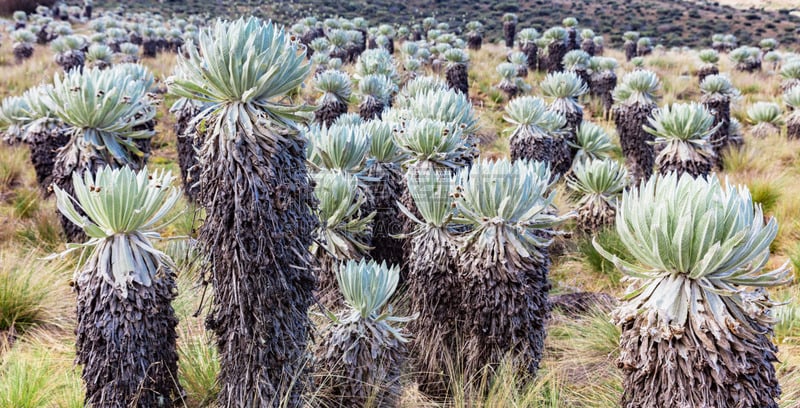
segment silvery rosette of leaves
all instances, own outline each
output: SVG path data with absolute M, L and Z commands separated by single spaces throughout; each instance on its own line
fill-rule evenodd
M 600 126 L 591 122 L 585 121 L 578 127 L 576 134 L 576 143 L 566 141 L 570 146 L 577 149 L 573 163 L 577 163 L 591 160 L 607 158 L 616 148 L 607 132 Z
M 103 167 L 94 175 L 88 171 L 83 174 L 73 173 L 74 197 L 54 186 L 58 209 L 72 222 L 81 227 L 90 240 L 83 243 L 71 243 L 60 256 L 76 251 L 88 256 L 84 271 L 96 271 L 117 290 L 122 299 L 127 297 L 128 285 L 134 282 L 148 287 L 162 264 L 166 263 L 174 268 L 170 259 L 152 245 L 151 241 L 162 238 L 157 231 L 172 221 L 164 220 L 181 197 L 180 191 L 172 186 L 174 178 L 170 172 L 157 171 L 151 174 L 146 168 L 136 172 L 126 167 L 119 169 Z
M 388 335 L 403 343 L 409 341 L 399 329 L 393 326 L 394 323 L 403 323 L 413 320 L 416 316 L 406 317 L 395 316 L 390 305 L 386 307 L 389 300 L 396 290 L 399 279 L 400 267 L 395 265 L 387 266 L 385 262 L 378 264 L 374 261 L 360 260 L 362 261 L 349 261 L 340 265 L 336 274 L 338 284 L 347 305 L 351 310 L 350 314 L 337 321 L 337 323 L 344 324 L 354 323 L 360 321 L 367 324 L 367 328 L 380 332 L 383 336 Z
M 733 324 L 742 333 L 755 334 L 751 326 L 737 323 L 747 321 L 741 313 L 750 308 L 745 305 L 745 297 L 752 288 L 779 286 L 791 282 L 791 268 L 788 263 L 774 270 L 764 272 L 770 253 L 769 247 L 778 232 L 778 225 L 774 218 L 765 219 L 760 205 L 754 202 L 747 188 L 720 182 L 715 175 L 696 179 L 688 175 L 678 178 L 674 172 L 664 176 L 655 176 L 639 187 L 624 192 L 616 214 L 616 229 L 622 242 L 637 262 L 628 262 L 608 252 L 595 241 L 594 247 L 634 282 L 624 298 L 626 302 L 614 313 L 619 321 L 629 321 L 645 310 L 652 324 L 664 338 L 680 335 L 688 324 L 717 331 L 726 330 Z M 710 316 L 716 323 L 717 327 L 708 327 L 703 321 Z M 762 323 L 769 323 L 771 318 L 763 314 L 755 317 Z
M 277 124 L 285 129 L 297 129 L 296 123 L 310 120 L 309 112 L 314 109 L 306 106 L 298 108 L 295 104 L 282 102 L 285 95 L 302 84 L 311 70 L 301 46 L 295 41 L 290 41 L 290 36 L 271 22 L 266 23 L 254 17 L 234 21 L 228 24 L 216 24 L 212 27 L 201 30 L 198 42 L 199 48 L 187 47 L 188 58 L 178 59 L 177 74 L 169 79 L 170 93 L 207 104 L 200 116 L 215 115 L 212 133 L 223 135 L 225 139 L 232 140 L 242 137 L 252 140 L 263 138 L 273 141 L 283 141 L 285 136 L 271 128 Z M 228 150 L 227 144 L 222 144 L 217 148 Z M 242 135 L 238 135 L 238 128 L 244 131 Z
M 510 136 L 517 135 L 521 137 L 531 137 L 540 138 L 548 136 L 552 137 L 558 135 L 566 124 L 566 120 L 562 114 L 549 110 L 547 105 L 541 98 L 530 96 L 523 96 L 512 99 L 506 106 L 503 119 L 513 126 L 506 129 L 506 133 Z
M 314 175 L 316 185 L 314 193 L 319 202 L 317 212 L 320 222 L 318 231 L 320 240 L 326 251 L 337 259 L 348 259 L 368 252 L 371 248 L 363 242 L 371 233 L 371 223 L 375 216 L 375 212 L 368 214 L 361 214 L 361 208 L 367 199 L 358 185 L 358 179 L 353 175 L 341 172 L 322 171 Z M 312 252 L 317 250 L 313 247 Z
M 141 79 L 128 65 L 133 64 L 126 64 L 104 70 L 93 69 L 73 70 L 63 76 L 56 74 L 53 87 L 44 101 L 59 119 L 64 122 L 72 133 L 75 146 L 79 149 L 94 149 L 109 163 L 130 163 L 133 155 L 141 157 L 142 153 L 133 140 L 151 138 L 154 132 L 146 128 L 145 124 L 153 119 L 156 113 L 152 106 L 152 101 L 147 95 L 150 84 L 146 77 Z
M 581 207 L 590 203 L 594 205 L 609 205 L 616 208 L 618 199 L 629 183 L 628 174 L 624 166 L 615 160 L 607 159 L 590 159 L 585 161 L 577 162 L 573 165 L 571 174 L 566 179 L 567 186 L 577 197 L 577 205 Z
M 513 162 L 504 159 L 494 162 L 482 160 L 459 172 L 456 179 L 457 188 L 455 193 L 458 214 L 454 221 L 471 225 L 475 227 L 465 240 L 465 246 L 476 245 L 487 248 L 508 245 L 514 248 L 514 257 L 536 259 L 541 255 L 539 249 L 548 247 L 552 241 L 552 235 L 558 233 L 551 228 L 568 219 L 572 215 L 558 216 L 552 211 L 555 194 L 552 190 L 553 183 L 548 163 L 536 161 L 517 160 Z M 545 231 L 547 234 L 536 233 Z
M 681 162 L 704 160 L 714 155 L 709 142 L 709 138 L 722 124 L 714 125 L 714 116 L 702 105 L 693 102 L 688 104 L 678 103 L 665 106 L 656 110 L 649 120 L 649 126 L 643 126 L 645 131 L 655 136 L 655 144 L 667 144 L 658 156 L 672 156 L 678 158 Z

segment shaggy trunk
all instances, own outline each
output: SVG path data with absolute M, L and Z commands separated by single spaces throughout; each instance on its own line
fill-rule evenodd
M 636 42 L 630 41 L 625 41 L 624 46 L 624 51 L 626 59 L 628 62 L 632 60 L 636 55 L 637 50 L 637 46 Z
M 380 119 L 382 113 L 386 106 L 383 102 L 376 98 L 368 95 L 364 99 L 359 106 L 359 115 L 366 121 L 377 118 Z
M 517 26 L 516 22 L 511 21 L 507 21 L 503 23 L 503 29 L 505 44 L 507 48 L 513 48 L 516 34 L 516 30 Z
M 591 87 L 592 80 L 591 75 L 587 69 L 573 69 L 572 71 L 578 76 L 587 87 Z
M 121 59 L 121 63 L 139 63 L 140 60 L 139 60 L 138 56 L 134 55 L 126 55 Z
M 787 125 L 787 137 L 790 139 L 800 139 L 800 115 L 795 113 L 790 115 L 786 121 Z
M 203 139 L 195 127 L 189 124 L 199 112 L 198 108 L 191 104 L 187 104 L 185 108 L 176 113 L 176 123 L 174 127 L 177 138 L 176 149 L 177 147 L 178 162 L 182 178 L 182 184 L 184 193 L 190 201 L 196 202 L 198 197 L 199 180 L 198 152 L 202 147 Z
M 199 240 L 201 247 L 209 255 L 203 276 L 210 276 L 214 289 L 212 310 L 206 321 L 207 327 L 215 332 L 220 361 L 218 405 L 224 407 L 298 407 L 302 405 L 301 396 L 307 384 L 307 362 L 306 349 L 311 325 L 307 311 L 313 300 L 315 282 L 308 250 L 318 221 L 312 212 L 316 205 L 305 162 L 305 141 L 290 136 L 282 142 L 270 143 L 258 137 L 251 143 L 243 136 L 227 143 L 227 152 L 217 149 L 223 136 L 216 135 L 205 140 L 202 151 L 199 197 L 207 212 L 206 220 L 200 229 Z
M 556 141 L 553 137 L 546 135 L 525 135 L 521 132 L 516 132 L 509 140 L 509 148 L 512 161 L 521 160 L 528 160 L 546 162 L 552 164 L 554 156 L 556 152 L 556 142 L 558 142 L 558 146 L 560 147 L 561 140 Z
M 581 43 L 581 47 L 580 48 L 585 52 L 591 56 L 595 56 L 596 49 L 596 45 L 592 39 L 586 38 L 588 39 L 584 39 Z
M 560 177 L 568 173 L 571 168 L 574 148 L 571 147 L 568 142 L 575 142 L 575 134 L 571 132 L 567 132 L 554 139 L 554 144 L 551 165 L 551 169 L 554 177 Z
M 356 44 L 351 44 L 346 47 L 346 58 L 342 61 L 350 64 L 355 63 L 360 55 L 363 51 L 360 45 Z
M 178 37 L 173 39 L 168 43 L 168 47 L 170 51 L 177 54 L 180 50 L 184 43 L 183 39 L 182 39 Z
M 139 33 L 135 32 L 131 32 L 129 36 L 129 40 L 132 44 L 139 45 L 139 46 L 143 45 L 143 39 Z
M 772 136 L 780 134 L 780 128 L 772 123 L 764 122 L 756 125 L 752 128 L 751 133 L 754 137 L 762 139 Z
M 446 78 L 449 88 L 468 96 L 469 89 L 467 64 L 453 64 L 445 69 Z
M 157 51 L 159 52 L 163 52 L 169 49 L 169 42 L 164 38 L 159 38 L 157 41 Z
M 369 36 L 367 31 L 362 29 L 363 30 L 359 30 L 362 35 L 357 45 L 357 50 L 358 50 L 357 54 L 360 55 L 367 49 L 367 40 Z M 324 36 L 324 31 L 322 31 L 322 36 Z
M 455 259 L 456 249 L 448 232 L 439 228 L 426 227 L 425 231 L 413 237 L 411 241 L 411 255 L 409 262 L 408 296 L 410 300 L 410 309 L 419 314 L 417 319 L 409 323 L 408 330 L 415 335 L 411 345 L 413 370 L 421 392 L 438 400 L 448 397 L 449 374 L 449 365 L 456 363 L 458 342 L 457 330 L 465 318 L 461 310 L 460 284 Z
M 306 32 L 300 37 L 300 42 L 305 46 L 305 50 L 309 59 L 313 56 L 314 50 L 309 47 L 312 41 L 318 38 L 326 36 L 323 29 L 315 27 L 310 29 Z
M 351 54 L 346 48 L 342 47 L 336 47 L 331 51 L 330 56 L 332 58 L 337 58 L 341 60 L 343 61 L 341 62 L 349 62 L 352 57 Z
M 529 42 L 524 45 L 520 50 L 527 56 L 528 70 L 535 71 L 539 69 L 538 47 L 535 43 Z
M 545 326 L 551 312 L 547 298 L 550 287 L 548 280 L 549 256 L 544 249 L 540 250 L 542 256 L 524 257 L 507 247 L 489 248 L 474 244 L 463 249 L 459 266 L 463 278 L 462 307 L 467 316 L 462 330 L 465 336 L 464 349 L 465 379 L 473 379 L 487 367 L 495 370 L 506 356 L 511 356 L 510 364 L 513 370 L 535 375 L 544 350 Z M 495 237 L 500 236 L 502 226 L 491 226 L 497 230 Z
M 600 98 L 603 106 L 604 119 L 610 113 L 613 105 L 613 91 L 617 84 L 617 76 L 613 71 L 605 70 L 591 75 L 589 84 L 590 88 L 590 92 Z
M 317 376 L 320 388 L 314 393 L 324 407 L 398 407 L 403 389 L 400 381 L 401 369 L 405 362 L 407 354 L 406 345 L 389 333 L 375 328 L 373 324 L 352 316 L 353 311 L 346 311 L 339 319 L 345 321 L 335 326 L 324 335 L 317 353 L 317 372 L 325 374 Z
M 388 41 L 385 48 L 389 53 L 393 55 L 395 51 L 394 43 L 394 39 L 392 38 L 388 38 Z
M 371 209 L 376 212 L 372 228 L 372 240 L 371 244 L 373 248 L 370 252 L 370 257 L 378 263 L 385 262 L 389 265 L 403 266 L 403 240 L 392 237 L 403 232 L 402 216 L 397 204 L 401 197 L 403 189 L 403 176 L 401 168 L 395 163 L 374 162 L 367 169 L 366 173 L 367 177 L 379 180 L 374 182 L 369 182 Z
M 702 98 L 702 103 L 714 117 L 714 126 L 721 124 L 713 134 L 708 138 L 715 154 L 715 165 L 720 168 L 722 164 L 722 158 L 724 151 L 728 149 L 729 141 L 730 115 L 730 99 L 725 96 L 717 96 L 710 98 Z
M 317 289 L 314 293 L 315 297 L 322 306 L 328 311 L 337 312 L 342 310 L 345 305 L 344 300 L 341 294 L 336 276 L 336 271 L 341 263 L 347 259 L 339 259 L 324 248 L 320 246 L 314 256 L 318 264 L 315 273 L 317 280 Z
M 143 49 L 143 56 L 149 58 L 156 58 L 158 50 L 159 47 L 158 40 L 154 39 L 147 39 L 142 41 Z
M 580 48 L 580 44 L 577 38 L 577 31 L 574 27 L 570 27 L 566 29 L 568 37 L 566 45 L 568 50 L 576 50 Z
M 509 100 L 513 99 L 515 97 L 519 94 L 519 88 L 513 81 L 507 80 L 502 80 L 497 86 L 497 88 L 504 92 Z
M 583 113 L 582 109 L 573 103 L 566 103 L 559 100 L 555 100 L 549 109 L 552 111 L 562 114 L 566 120 L 566 124 L 559 139 L 554 141 L 554 150 L 552 162 L 552 170 L 555 175 L 564 175 L 570 170 L 574 156 L 578 150 L 569 144 L 577 144 L 576 133 L 583 121 Z
M 700 85 L 707 76 L 720 74 L 717 66 L 709 64 L 705 64 L 698 69 L 697 74 Z
M 643 46 L 641 47 L 637 46 L 637 56 L 643 57 L 651 54 L 653 50 L 651 46 Z
M 68 144 L 70 140 L 70 136 L 64 129 L 57 127 L 31 129 L 27 140 L 31 151 L 30 158 L 32 164 L 35 170 L 37 182 L 41 191 L 45 196 L 49 196 L 52 192 L 50 188 L 51 186 L 54 167 L 59 150 Z
M 781 81 L 780 85 L 781 93 L 785 93 L 789 90 L 795 86 L 800 86 L 800 79 L 785 79 Z
M 622 150 L 626 160 L 626 164 L 633 180 L 633 185 L 638 185 L 641 181 L 646 180 L 650 177 L 653 171 L 654 157 L 654 149 L 651 143 L 655 138 L 644 130 L 643 126 L 647 124 L 652 113 L 656 108 L 656 104 L 642 104 L 636 103 L 630 105 L 622 104 L 615 106 L 612 110 Z
M 84 8 L 84 14 L 88 21 L 92 19 L 92 15 L 93 7 L 90 5 L 86 5 Z
M 731 326 L 720 326 L 707 311 L 700 309 L 695 316 L 693 310 L 685 326 L 662 330 L 647 321 L 653 318 L 652 313 L 640 313 L 620 319 L 615 317 L 622 330 L 620 345 L 621 352 L 617 365 L 622 369 L 624 390 L 621 406 L 625 408 L 642 407 L 729 407 L 778 408 L 776 401 L 781 392 L 773 364 L 777 362 L 777 349 L 770 339 L 772 332 L 770 327 L 761 324 L 744 310 L 737 310 L 736 318 L 727 315 L 729 320 L 753 328 L 757 333 L 753 335 Z M 703 293 L 703 288 L 686 288 L 687 293 Z M 750 304 L 751 308 L 761 308 L 757 305 Z M 723 302 L 718 297 L 715 302 Z
M 33 55 L 34 49 L 32 45 L 27 43 L 15 43 L 13 46 L 13 52 L 15 59 L 16 64 L 21 64 L 28 59 Z
M 43 25 L 41 29 L 36 33 L 37 37 L 37 43 L 41 45 L 43 45 L 47 44 L 52 40 L 52 36 L 50 34 L 48 30 L 48 26 L 47 25 Z
M 658 168 L 661 175 L 665 175 L 674 172 L 680 177 L 684 174 L 688 174 L 694 178 L 701 177 L 705 178 L 712 172 L 712 158 L 707 158 L 698 154 L 697 157 L 682 158 L 676 149 L 665 148 L 658 156 L 655 163 Z M 694 149 L 688 146 L 683 148 L 685 150 Z
M 738 71 L 751 73 L 761 70 L 761 60 L 749 60 L 749 59 L 741 63 L 737 63 L 735 67 Z
M 482 45 L 483 37 L 479 34 L 470 34 L 467 39 L 468 48 L 472 50 L 480 50 Z
M 404 237 L 402 242 L 404 262 L 402 264 L 399 281 L 400 285 L 408 282 L 408 269 L 412 261 L 412 255 L 413 245 L 410 235 L 415 229 L 417 225 L 414 221 L 403 214 L 402 219 L 402 229 Z M 413 214 L 418 219 L 423 219 L 407 186 L 407 180 L 404 180 L 403 187 L 403 191 L 400 200 L 401 204 Z M 413 177 L 414 169 L 409 169 L 405 177 Z
M 101 276 L 90 271 L 79 276 L 75 284 L 77 295 L 77 356 L 76 363 L 83 365 L 82 377 L 86 388 L 85 406 L 116 408 L 131 408 L 170 407 L 181 397 L 177 373 L 176 328 L 178 322 L 171 304 L 177 293 L 174 272 L 163 266 L 149 287 L 134 283 L 129 284 L 127 298 L 120 298 L 117 290 Z
M 548 73 L 559 72 L 564 71 L 563 59 L 568 50 L 565 43 L 560 41 L 556 41 L 547 46 L 545 60 L 545 66 Z
M 105 61 L 101 60 L 96 60 L 90 64 L 90 68 L 96 68 L 100 70 L 103 70 L 108 68 L 112 65 L 111 64 Z
M 602 197 L 597 197 L 587 200 L 586 203 L 579 207 L 577 211 L 577 220 L 578 228 L 582 231 L 589 234 L 597 232 L 610 225 L 614 225 L 616 212 L 614 207 Z
M 595 43 L 595 56 L 600 56 L 604 55 L 604 46 L 601 44 Z
M 348 108 L 347 104 L 335 97 L 327 98 L 325 103 L 321 104 L 315 112 L 315 122 L 322 124 L 329 128 L 337 118 L 342 115 L 347 113 Z
M 85 55 L 83 51 L 77 50 L 71 50 L 66 52 L 55 54 L 55 61 L 66 73 L 73 69 L 82 69 L 85 63 Z

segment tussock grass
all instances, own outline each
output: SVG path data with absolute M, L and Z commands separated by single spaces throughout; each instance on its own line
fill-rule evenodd
M 14 188 L 17 187 L 23 183 L 25 174 L 28 166 L 27 152 L 23 146 L 2 146 L 0 157 L 0 198 L 3 202 L 10 196 Z
M 617 233 L 613 226 L 599 231 L 593 235 L 589 235 L 578 238 L 577 251 L 578 259 L 597 277 L 602 277 L 608 280 L 614 284 L 618 284 L 622 276 L 615 266 L 598 252 L 592 243 L 595 242 L 607 250 L 625 260 L 632 260 L 632 257 L 628 254 Z
M 218 353 L 210 335 L 199 325 L 181 324 L 179 331 L 179 368 L 180 382 L 186 393 L 186 402 L 192 406 L 202 407 L 209 406 L 215 401 L 219 388 L 216 382 L 216 377 L 219 371 Z
M 35 327 L 48 327 L 58 330 L 62 330 L 68 326 L 71 319 L 71 312 L 66 301 L 71 297 L 66 293 L 66 280 L 62 274 L 53 271 L 62 270 L 53 264 L 48 265 L 43 263 L 30 254 L 26 256 L 6 250 L 0 253 L 0 336 L 9 341 L 13 342 L 16 337 Z
M 72 365 L 74 345 L 69 338 L 55 336 L 45 331 L 37 331 L 19 343 L 9 352 L 0 358 L 0 408 L 39 408 L 43 407 L 76 408 L 83 406 L 83 391 L 80 378 L 80 371 Z

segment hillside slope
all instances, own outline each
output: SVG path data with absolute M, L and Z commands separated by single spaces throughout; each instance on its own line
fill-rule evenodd
M 161 4 L 154 0 L 141 0 L 134 3 L 110 0 L 102 0 L 95 2 L 102 7 L 115 7 L 123 3 L 131 10 L 168 10 L 179 13 L 207 13 L 212 16 L 249 13 L 269 17 L 284 22 L 290 22 L 307 15 L 324 17 L 340 15 L 346 17 L 362 16 L 374 21 L 408 24 L 434 14 L 440 20 L 458 26 L 472 19 L 482 20 L 487 26 L 491 37 L 500 37 L 500 18 L 506 11 L 519 14 L 521 27 L 529 26 L 542 30 L 560 23 L 563 18 L 574 15 L 583 27 L 592 28 L 614 44 L 619 44 L 622 33 L 629 30 L 636 30 L 667 46 L 708 46 L 713 33 L 734 33 L 743 44 L 752 44 L 765 37 L 775 37 L 788 47 L 799 47 L 794 39 L 799 33 L 800 17 L 790 14 L 788 10 L 744 10 L 716 3 L 681 0 L 507 0 L 476 2 L 444 0 L 408 0 L 401 2 L 390 0 L 311 0 L 271 1 L 265 4 L 254 0 L 213 1 L 197 0 L 164 0 Z

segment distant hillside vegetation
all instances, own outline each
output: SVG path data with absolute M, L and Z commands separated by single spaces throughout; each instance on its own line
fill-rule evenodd
M 501 16 L 507 12 L 517 13 L 520 18 L 520 28 L 532 27 L 542 31 L 561 22 L 564 17 L 573 16 L 579 20 L 581 27 L 588 27 L 603 35 L 615 45 L 620 45 L 622 32 L 634 30 L 667 46 L 710 46 L 710 36 L 715 33 L 731 33 L 737 36 L 742 44 L 753 44 L 765 37 L 775 37 L 785 46 L 798 48 L 796 38 L 800 33 L 800 17 L 790 14 L 789 10 L 743 10 L 713 2 L 673 0 L 508 0 L 475 2 L 458 0 L 405 0 L 401 2 L 394 0 L 300 0 L 263 2 L 255 0 L 216 1 L 202 0 L 138 0 L 134 2 L 101 0 L 94 3 L 102 7 L 115 7 L 124 3 L 129 10 L 162 10 L 180 13 L 207 13 L 212 16 L 251 13 L 287 23 L 308 15 L 320 17 L 339 16 L 347 17 L 362 16 L 373 22 L 392 22 L 398 24 L 409 24 L 431 15 L 454 26 L 460 26 L 467 21 L 477 19 L 487 25 L 489 37 L 501 36 Z

